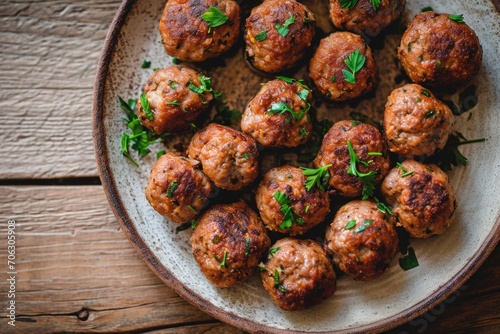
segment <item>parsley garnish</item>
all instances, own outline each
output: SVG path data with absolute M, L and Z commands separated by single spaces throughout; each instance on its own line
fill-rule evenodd
M 192 220 L 194 221 L 189 221 L 182 224 L 176 228 L 176 233 L 177 233 L 184 230 L 188 229 L 190 226 L 193 230 L 197 226 L 199 222 Z
M 214 28 L 222 25 L 228 21 L 229 17 L 223 13 L 219 8 L 212 6 L 211 6 L 208 11 L 202 14 L 201 17 L 204 21 L 208 23 L 209 27 L 208 32 L 209 34 L 211 32 L 211 28 Z
M 301 86 L 309 91 L 311 90 L 305 83 L 303 79 L 296 79 L 284 76 L 276 76 L 276 78 L 286 82 L 289 83 L 297 83 Z
M 364 166 L 368 166 L 368 163 L 359 159 L 354 150 L 350 141 L 348 140 L 347 145 L 350 157 L 350 166 L 347 173 L 354 176 L 358 177 L 363 184 L 362 199 L 365 200 L 373 195 L 376 180 L 377 172 L 373 171 L 366 173 L 362 173 L 357 170 L 356 163 L 360 163 L 364 165 Z
M 284 216 L 282 222 L 279 226 L 280 229 L 285 229 L 291 227 L 294 221 L 300 225 L 304 223 L 303 219 L 300 217 L 295 217 L 295 216 L 290 205 L 291 201 L 286 194 L 287 193 L 282 193 L 278 190 L 274 193 L 274 197 L 278 202 L 281 206 L 280 210 Z
M 463 14 L 455 15 L 456 14 L 451 14 L 450 13 L 449 18 L 452 20 L 458 23 L 463 23 L 464 21 L 464 19 Z
M 267 30 L 266 32 L 265 30 L 260 33 L 256 35 L 255 36 L 255 40 L 260 42 L 261 41 L 265 41 L 263 40 L 267 39 Z
M 342 8 L 351 9 L 355 7 L 358 1 L 359 0 L 339 0 L 340 6 Z M 380 5 L 381 0 L 370 0 L 371 3 L 374 10 L 376 11 Z
M 223 259 L 221 263 L 220 262 L 220 267 L 222 268 L 226 268 L 226 264 L 228 252 L 226 251 L 224 251 L 223 255 Z
M 276 23 L 275 28 L 281 36 L 285 37 L 287 36 L 289 32 L 289 28 L 288 27 L 295 22 L 295 16 L 291 13 L 290 12 L 290 17 L 285 21 L 283 25 L 279 24 L 277 24 Z
M 360 71 L 363 66 L 364 66 L 366 58 L 365 57 L 359 50 L 355 50 L 354 52 L 349 55 L 347 59 L 344 60 L 345 64 L 347 65 L 350 70 L 350 71 L 344 69 L 343 72 L 345 81 L 349 82 L 350 83 L 355 84 L 355 74 Z
M 327 168 L 331 167 L 331 164 L 315 169 L 300 167 L 303 171 L 303 173 L 306 177 L 306 190 L 309 191 L 315 186 L 324 192 L 328 184 L 330 178 L 330 174 Z
M 308 109 L 307 108 L 303 109 L 302 109 L 300 113 L 296 113 L 291 106 L 286 103 L 282 102 L 273 102 L 267 112 L 272 115 L 277 114 L 283 114 L 288 111 L 291 115 L 294 121 L 298 121 L 301 120 L 305 113 Z M 289 121 L 288 117 L 286 121 Z
M 211 85 L 211 78 L 206 76 L 202 74 L 200 74 L 200 87 L 197 86 L 191 82 L 189 82 L 188 87 L 188 88 L 196 93 L 200 94 L 200 95 L 206 92 L 211 92 L 215 98 L 221 97 L 222 93 L 216 92 Z
M 371 226 L 373 222 L 373 220 L 365 219 L 363 225 L 361 225 L 357 227 L 354 229 L 354 233 L 359 233 L 365 231 L 367 227 Z
M 273 248 L 269 250 L 269 254 L 272 256 L 274 256 L 274 254 L 281 248 L 277 247 L 274 247 L 276 248 Z
M 150 68 L 151 64 L 151 61 L 144 60 L 141 66 L 141 68 L 145 69 Z
M 145 93 L 141 93 L 140 98 L 141 105 L 144 112 L 149 121 L 154 119 L 154 116 L 150 108 L 150 104 L 146 94 Z
M 399 258 L 399 263 L 400 267 L 406 271 L 414 268 L 418 266 L 419 266 L 419 264 L 413 248 L 409 247 L 408 250 L 408 254 L 403 257 L 404 258 Z
M 171 182 L 167 190 L 167 196 L 168 198 L 172 198 L 174 193 L 178 186 L 178 182 L 175 180 Z
M 138 152 L 139 156 L 142 157 L 150 153 L 149 146 L 161 140 L 162 138 L 153 133 L 140 122 L 134 111 L 136 107 L 137 101 L 133 99 L 126 101 L 119 97 L 118 97 L 121 109 L 124 110 L 127 115 L 127 119 L 123 119 L 127 122 L 127 126 L 132 132 L 132 134 L 123 133 L 121 140 L 121 151 L 123 155 L 137 167 L 139 167 L 139 165 L 132 157 L 130 153 L 130 146 L 132 143 L 132 149 Z
M 430 97 L 430 93 L 426 90 L 422 89 L 424 90 L 421 90 L 421 94 L 427 97 Z
M 285 293 L 287 292 L 286 288 L 282 285 L 280 283 L 280 278 L 278 269 L 276 269 L 274 275 L 274 286 L 280 290 L 281 292 Z
M 383 214 L 388 214 L 394 216 L 394 214 L 392 211 L 385 203 L 381 202 L 380 201 L 377 197 L 373 197 L 373 198 L 377 204 L 377 209 Z
M 160 150 L 162 151 L 158 151 L 156 155 L 157 160 L 158 159 L 165 154 L 166 154 L 166 150 Z
M 354 228 L 356 224 L 356 220 L 352 219 L 354 220 L 350 220 L 346 225 L 344 228 L 346 230 Z
M 413 171 L 407 171 L 401 163 L 397 162 L 396 165 L 397 168 L 402 169 L 400 170 L 404 173 L 400 176 L 402 177 L 406 177 L 411 175 L 415 172 Z
M 168 105 L 180 106 L 181 104 L 176 100 L 168 102 L 164 103 Z
M 251 239 L 247 237 L 245 239 L 245 246 L 246 244 L 244 256 L 248 256 L 250 252 L 251 248 Z
M 229 126 L 239 124 L 240 119 L 241 115 L 241 111 L 234 109 L 230 109 L 224 96 L 221 92 L 215 99 L 215 105 L 216 113 L 213 118 L 213 121 L 219 124 L 225 125 Z

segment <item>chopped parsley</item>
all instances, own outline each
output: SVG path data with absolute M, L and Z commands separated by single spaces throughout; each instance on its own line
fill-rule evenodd
M 226 268 L 227 266 L 227 258 L 228 252 L 226 251 L 224 251 L 223 255 L 223 259 L 221 263 L 220 262 L 220 267 L 222 268 Z
M 330 178 L 330 174 L 328 168 L 331 167 L 331 164 L 314 169 L 310 168 L 300 167 L 303 171 L 304 176 L 306 176 L 306 190 L 309 191 L 315 186 L 324 192 L 327 187 Z
M 279 24 L 277 24 L 276 23 L 275 28 L 280 35 L 284 37 L 285 37 L 288 35 L 289 31 L 289 26 L 295 22 L 295 16 L 291 13 L 290 12 L 290 17 L 287 19 L 286 20 L 283 25 Z
M 173 196 L 173 194 L 178 187 L 178 183 L 175 179 L 174 181 L 170 182 L 169 186 L 167 190 L 167 196 L 168 198 L 172 198 Z
M 358 0 L 339 0 L 340 6 L 341 8 L 350 9 L 354 8 L 358 2 Z M 370 4 L 371 3 L 373 8 L 375 11 L 379 8 L 381 1 L 382 0 L 370 0 Z
M 154 118 L 154 116 L 152 110 L 151 111 L 149 100 L 148 101 L 147 96 L 145 93 L 141 93 L 140 98 L 140 100 L 141 106 L 148 120 L 152 121 Z
M 274 256 L 274 254 L 281 248 L 277 247 L 274 247 L 276 248 L 272 248 L 269 250 L 269 254 L 272 256 Z
M 259 34 L 255 35 L 255 40 L 260 42 L 261 41 L 265 41 L 263 40 L 267 39 L 267 31 L 263 30 L 265 31 L 260 32 Z
M 282 285 L 280 283 L 280 278 L 279 271 L 277 268 L 274 273 L 274 286 L 280 290 L 281 292 L 285 293 L 287 292 L 286 288 Z
M 345 81 L 350 83 L 355 84 L 355 74 L 360 71 L 363 66 L 364 66 L 366 59 L 364 55 L 362 54 L 360 50 L 356 50 L 350 54 L 347 59 L 344 60 L 345 64 L 346 64 L 350 71 L 344 69 L 343 72 Z
M 141 68 L 146 69 L 150 68 L 151 64 L 151 61 L 144 60 L 141 66 Z
M 406 177 L 411 175 L 415 172 L 413 171 L 407 171 L 406 169 L 401 163 L 397 162 L 396 165 L 397 168 L 401 169 L 402 172 L 401 177 Z
M 288 197 L 286 193 L 282 193 L 278 190 L 274 193 L 274 197 L 281 206 L 280 210 L 284 216 L 282 222 L 279 226 L 280 229 L 285 229 L 291 227 L 294 221 L 300 225 L 304 223 L 304 220 L 300 217 L 295 217 L 295 216 L 290 205 L 292 201 Z
M 251 239 L 248 237 L 246 237 L 245 240 L 245 251 L 244 256 L 248 256 L 251 250 Z
M 199 87 L 194 84 L 195 83 L 189 82 L 188 87 L 191 90 L 200 95 L 206 92 L 208 92 L 212 93 L 215 98 L 216 98 L 220 97 L 222 93 L 216 92 L 211 85 L 211 78 L 206 76 L 202 74 L 201 73 L 199 78 L 201 83 Z
M 308 109 L 302 109 L 300 113 L 296 113 L 291 106 L 286 103 L 282 102 L 273 102 L 267 112 L 272 115 L 277 114 L 285 114 L 287 111 L 292 117 L 293 121 L 297 121 L 301 120 L 307 110 Z M 287 117 L 287 122 L 289 122 L 289 120 Z
M 452 20 L 458 23 L 463 23 L 464 21 L 464 19 L 463 14 L 455 15 L 456 14 L 451 14 L 450 13 L 449 18 Z
M 372 196 L 375 188 L 375 184 L 376 180 L 377 172 L 373 171 L 366 173 L 362 173 L 358 171 L 356 164 L 359 163 L 367 167 L 369 164 L 358 157 L 355 152 L 350 141 L 348 141 L 347 145 L 350 157 L 350 166 L 347 173 L 350 175 L 358 177 L 363 184 L 362 195 L 362 199 L 365 200 Z
M 356 224 L 356 220 L 352 219 L 354 220 L 350 220 L 346 225 L 344 228 L 346 230 L 354 228 Z
M 186 230 L 191 227 L 194 230 L 198 224 L 199 222 L 192 220 L 194 221 L 189 221 L 184 223 L 177 227 L 176 228 L 176 233 L 180 232 L 181 231 Z
M 363 225 L 361 225 L 357 227 L 354 229 L 354 233 L 359 233 L 365 231 L 367 227 L 371 226 L 373 222 L 373 220 L 365 219 Z
M 419 264 L 413 248 L 409 246 L 408 250 L 408 254 L 403 257 L 404 258 L 399 258 L 399 263 L 400 267 L 406 271 L 414 268 L 419 266 Z
M 166 154 L 166 150 L 160 150 L 162 151 L 158 151 L 156 155 L 157 160 L 158 159 L 165 154 Z
M 394 216 L 394 214 L 390 208 L 384 203 L 380 201 L 377 197 L 373 197 L 374 200 L 377 204 L 377 208 L 381 213 L 385 215 L 386 214 L 390 214 L 388 215 Z
M 208 33 L 210 33 L 212 28 L 214 28 L 222 25 L 226 23 L 229 19 L 227 15 L 218 8 L 213 6 L 211 6 L 208 11 L 203 13 L 201 17 L 209 26 Z

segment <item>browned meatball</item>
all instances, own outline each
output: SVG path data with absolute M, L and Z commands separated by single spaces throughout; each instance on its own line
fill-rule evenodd
M 220 188 L 230 190 L 237 190 L 243 188 L 256 179 L 259 173 L 258 164 L 258 153 L 256 143 L 254 139 L 240 132 L 229 127 L 212 123 L 194 135 L 187 151 L 189 157 L 198 160 L 202 163 L 204 173 Z
M 309 76 L 314 82 L 318 90 L 329 99 L 333 101 L 344 101 L 350 99 L 356 98 L 371 91 L 378 82 L 378 71 L 370 48 L 363 40 L 360 36 L 349 32 L 336 32 L 321 40 L 319 45 L 309 63 Z M 356 64 L 362 65 L 357 72 Z
M 201 167 L 198 161 L 184 157 L 175 152 L 168 152 L 157 160 L 152 169 L 146 189 L 146 197 L 149 202 L 156 211 L 165 216 L 174 222 L 181 223 L 193 220 L 208 202 L 208 198 L 212 195 L 212 187 L 210 181 L 202 172 L 199 168 Z
M 432 164 L 423 164 L 413 160 L 406 160 L 398 167 L 393 168 L 382 182 L 381 189 L 382 194 L 387 202 L 392 208 L 393 213 L 398 217 L 399 223 L 409 232 L 410 236 L 417 238 L 424 238 L 444 233 L 454 220 L 457 203 L 454 192 L 445 173 L 437 166 Z
M 430 156 L 444 147 L 451 133 L 454 122 L 454 115 L 448 106 L 439 100 L 428 90 L 417 84 L 407 84 L 405 86 L 395 89 L 388 98 L 385 108 L 384 119 L 384 131 L 390 151 L 401 155 L 407 158 L 422 155 Z
M 179 0 L 168 0 L 165 7 L 159 23 L 159 29 L 163 44 L 167 53 L 181 60 L 191 62 L 201 62 L 218 56 L 230 49 L 237 39 L 239 34 L 240 24 L 240 7 L 234 0 L 199 0 L 195 1 Z M 210 18 L 216 19 L 220 17 L 227 17 L 227 21 L 220 25 L 215 26 L 218 23 Z M 222 15 L 217 14 L 222 11 Z
M 327 253 L 332 256 L 334 263 L 345 273 L 360 281 L 368 281 L 380 277 L 389 266 L 398 249 L 398 237 L 395 227 L 395 216 L 384 214 L 377 209 L 377 203 L 370 200 L 355 200 L 344 205 L 338 210 L 332 223 L 327 227 L 324 246 Z
M 246 21 L 245 40 L 248 59 L 255 68 L 264 72 L 273 73 L 280 72 L 294 67 L 304 56 L 307 49 L 311 44 L 315 33 L 315 19 L 313 13 L 305 6 L 294 0 L 267 0 L 260 5 L 253 8 L 250 15 Z
M 271 248 L 264 269 L 261 273 L 263 285 L 268 292 L 275 303 L 281 308 L 286 311 L 293 311 L 302 310 L 320 303 L 334 294 L 336 287 L 336 276 L 331 262 L 326 255 L 320 244 L 312 240 L 302 240 L 288 237 L 278 240 Z
M 210 282 L 219 287 L 228 287 L 244 281 L 252 275 L 258 266 L 261 256 L 269 247 L 271 242 L 265 228 L 257 214 L 243 201 L 230 204 L 221 204 L 211 207 L 200 217 L 198 225 L 196 226 L 190 239 L 192 246 L 192 252 L 203 273 Z
M 482 60 L 482 48 L 475 32 L 465 23 L 452 20 L 449 14 L 438 14 L 434 12 L 425 12 L 417 15 L 412 21 L 403 36 L 398 51 L 398 56 L 405 71 L 413 82 L 433 87 L 454 86 L 467 82 L 477 74 L 481 66 Z
M 294 235 L 298 235 L 302 234 L 323 221 L 330 210 L 329 205 L 330 201 L 327 193 L 313 186 L 308 192 L 306 185 L 306 177 L 301 169 L 290 165 L 286 165 L 269 170 L 264 176 L 256 192 L 256 203 L 262 219 L 269 230 Z
M 254 138 L 257 142 L 266 147 L 295 147 L 306 142 L 310 137 L 312 133 L 312 123 L 309 114 L 310 104 L 312 97 L 311 91 L 302 83 L 295 80 L 288 80 L 276 79 L 266 83 L 249 103 L 241 118 L 241 128 L 243 132 Z
M 143 125 L 157 134 L 160 135 L 166 132 L 173 132 L 183 130 L 195 120 L 200 114 L 208 109 L 209 105 L 213 98 L 212 93 L 207 91 L 200 94 L 189 88 L 190 84 L 200 87 L 201 83 L 200 78 L 208 79 L 193 69 L 183 66 L 176 65 L 155 71 L 146 83 L 144 90 L 149 105 L 150 113 L 147 113 L 139 98 L 137 108 L 139 119 Z
M 374 184 L 378 184 L 389 170 L 390 164 L 385 141 L 381 133 L 373 126 L 355 121 L 347 120 L 336 122 L 324 137 L 319 151 L 317 156 L 313 162 L 316 167 L 330 165 L 329 170 L 331 176 L 329 182 L 330 186 L 334 188 L 339 195 L 350 198 L 366 194 L 363 191 L 364 185 L 359 176 L 352 175 L 349 171 L 351 164 L 351 157 L 348 146 L 348 142 L 350 143 L 356 156 L 362 161 L 355 164 L 357 171 L 364 174 L 375 172 L 374 180 Z
M 330 0 L 330 18 L 332 22 L 337 29 L 351 31 L 361 35 L 366 35 L 370 37 L 376 36 L 386 27 L 394 21 L 398 19 L 404 10 L 406 0 L 381 0 L 377 6 L 372 5 L 377 1 L 365 0 L 360 0 L 351 8 L 346 7 L 342 8 L 339 0 Z

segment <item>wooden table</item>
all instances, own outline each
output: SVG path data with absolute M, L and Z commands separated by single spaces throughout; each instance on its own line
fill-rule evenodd
M 93 333 L 111 332 L 116 333 L 242 333 L 233 327 L 219 322 L 187 303 L 157 278 L 141 259 L 122 232 L 109 207 L 100 184 L 96 169 L 92 142 L 91 113 L 92 90 L 98 57 L 109 25 L 121 1 L 116 0 L 28 1 L 3 0 L 0 5 L 0 139 L 0 238 L 1 242 L 0 259 L 0 333 L 50 333 L 54 332 Z M 470 280 L 446 301 L 416 320 L 391 331 L 391 333 L 500 333 L 500 249 L 498 246 L 484 264 Z M 15 220 L 15 268 L 7 268 L 7 232 Z M 15 327 L 8 324 L 8 309 L 10 300 L 15 300 Z M 7 280 L 15 270 L 15 298 L 8 297 L 11 286 Z

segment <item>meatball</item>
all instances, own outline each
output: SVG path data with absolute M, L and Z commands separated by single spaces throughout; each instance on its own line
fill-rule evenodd
M 337 29 L 351 31 L 361 35 L 366 35 L 370 37 L 375 37 L 386 27 L 399 18 L 404 10 L 406 0 L 381 0 L 376 8 L 373 6 L 374 1 L 364 0 L 357 1 L 353 8 L 341 7 L 340 0 L 330 0 L 330 18 L 332 22 Z
M 324 248 L 326 252 L 332 257 L 334 263 L 344 272 L 356 280 L 367 281 L 377 278 L 389 267 L 391 261 L 397 252 L 399 241 L 395 226 L 395 217 L 389 214 L 383 214 L 377 207 L 377 203 L 371 200 L 354 200 L 341 207 L 337 212 L 332 223 L 326 229 Z
M 416 15 L 403 35 L 398 51 L 398 57 L 403 68 L 413 82 L 432 87 L 446 87 L 460 85 L 472 79 L 478 72 L 481 66 L 483 52 L 478 38 L 474 31 L 464 22 L 458 22 L 451 19 L 449 14 L 438 14 L 434 12 L 425 12 Z
M 278 240 L 272 247 L 268 255 L 264 268 L 261 274 L 263 285 L 268 292 L 275 303 L 281 308 L 286 311 L 293 311 L 302 310 L 317 304 L 333 295 L 336 289 L 336 276 L 331 262 L 326 255 L 320 244 L 312 240 L 301 240 L 288 237 Z
M 454 115 L 448 106 L 439 100 L 428 90 L 417 84 L 407 84 L 405 86 L 395 89 L 388 98 L 385 108 L 383 127 L 390 151 L 401 155 L 407 158 L 423 155 L 428 156 L 433 154 L 444 147 L 451 133 L 454 122 Z
M 285 165 L 270 170 L 265 174 L 256 192 L 256 203 L 262 219 L 269 230 L 294 235 L 301 235 L 316 225 L 322 222 L 330 210 L 329 204 L 330 204 L 328 193 L 319 189 L 315 186 L 307 190 L 306 185 L 306 177 L 301 169 L 290 165 Z
M 388 174 L 382 183 L 381 188 L 382 195 L 392 208 L 392 212 L 397 216 L 399 223 L 413 238 L 424 238 L 444 233 L 454 220 L 457 203 L 455 195 L 447 176 L 438 166 L 431 164 L 425 164 L 412 160 L 406 160 L 398 167 L 393 168 Z
M 149 106 L 144 106 L 142 97 L 138 100 L 137 107 L 137 112 L 140 120 L 143 125 L 157 134 L 161 135 L 167 132 L 176 132 L 184 129 L 197 119 L 200 114 L 208 109 L 209 105 L 213 98 L 212 92 L 206 91 L 198 93 L 189 88 L 191 83 L 200 88 L 203 78 L 205 85 L 210 85 L 209 78 L 204 77 L 203 75 L 192 69 L 184 66 L 174 65 L 154 72 L 147 82 L 144 89 L 144 94 Z
M 174 222 L 181 223 L 189 221 L 194 219 L 198 212 L 202 210 L 208 202 L 208 198 L 212 196 L 213 190 L 210 181 L 202 172 L 198 161 L 184 157 L 176 152 L 168 152 L 159 158 L 153 167 L 150 175 L 146 189 L 146 198 L 154 209 Z
M 246 44 L 246 52 L 250 63 L 257 69 L 264 72 L 271 73 L 281 72 L 296 66 L 300 60 L 305 56 L 306 51 L 311 44 L 315 34 L 315 18 L 312 12 L 304 5 L 294 0 L 267 0 L 258 6 L 253 8 L 250 15 L 246 21 L 246 28 L 244 36 Z
M 351 171 L 351 165 L 355 165 L 358 172 L 362 174 L 376 173 L 373 177 L 372 181 L 366 183 L 378 184 L 389 170 L 390 163 L 385 141 L 379 130 L 370 125 L 350 120 L 345 120 L 335 123 L 330 129 L 324 137 L 319 151 L 313 163 L 318 168 L 323 166 L 330 165 L 329 169 L 330 177 L 329 183 L 336 193 L 344 197 L 350 198 L 362 195 L 365 199 L 369 194 L 364 190 L 365 184 L 361 178 Z M 350 153 L 348 142 L 352 146 L 353 152 Z
M 202 165 L 203 171 L 219 188 L 230 190 L 237 190 L 246 186 L 256 179 L 259 173 L 258 164 L 258 152 L 256 143 L 254 139 L 240 132 L 229 127 L 212 123 L 194 135 L 187 151 L 189 157 L 200 161 Z
M 262 256 L 269 247 L 271 242 L 265 228 L 257 214 L 243 201 L 230 204 L 219 204 L 210 208 L 200 217 L 198 225 L 196 226 L 190 239 L 192 246 L 192 252 L 203 273 L 210 282 L 219 287 L 228 287 L 244 281 L 252 275 L 257 267 Z
M 170 56 L 174 56 L 181 60 L 191 62 L 201 62 L 218 56 L 227 51 L 234 45 L 238 38 L 240 26 L 240 7 L 237 2 L 230 0 L 200 0 L 196 1 L 176 0 L 168 0 L 165 7 L 159 23 L 159 30 L 165 50 Z M 228 17 L 225 22 L 218 20 L 219 17 Z
M 259 92 L 249 103 L 242 116 L 241 123 L 241 128 L 243 132 L 251 136 L 259 143 L 265 147 L 295 147 L 306 142 L 310 137 L 312 133 L 312 123 L 309 115 L 310 103 L 312 99 L 311 90 L 300 81 L 284 78 L 270 81 L 263 85 Z
M 371 91 L 378 82 L 378 71 L 370 48 L 359 35 L 348 32 L 335 32 L 326 37 L 321 40 L 319 45 L 309 63 L 309 76 L 314 82 L 319 92 L 332 101 L 343 101 L 356 98 Z

